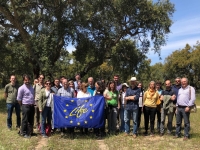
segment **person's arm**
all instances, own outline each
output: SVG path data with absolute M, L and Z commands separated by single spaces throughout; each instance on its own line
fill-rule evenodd
M 41 89 L 38 102 L 39 111 L 42 112 L 42 108 L 43 98 L 43 93 Z
M 3 95 L 6 100 L 8 96 L 8 90 L 7 86 L 5 86 L 4 91 L 4 95 Z
M 17 100 L 21 107 L 22 104 L 23 94 L 23 89 L 20 88 L 18 89 Z
M 190 86 L 191 90 L 191 92 L 190 96 L 191 94 L 189 102 L 189 107 L 193 106 L 195 102 L 196 98 L 195 93 L 195 89 L 194 88 Z M 189 90 L 189 92 L 190 92 L 190 91 Z

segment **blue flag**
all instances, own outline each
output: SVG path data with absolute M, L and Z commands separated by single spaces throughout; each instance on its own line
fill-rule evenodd
M 54 101 L 53 120 L 54 124 L 53 122 L 55 128 L 70 127 L 74 127 L 93 128 L 101 128 L 104 124 L 104 112 L 105 100 L 103 96 L 95 96 L 88 98 L 70 98 L 54 95 Z

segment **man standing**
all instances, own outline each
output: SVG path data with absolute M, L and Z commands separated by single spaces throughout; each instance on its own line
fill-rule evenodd
M 55 78 L 54 81 L 54 85 L 55 86 L 51 87 L 51 89 L 55 94 L 57 94 L 58 90 L 61 88 L 59 79 L 57 78 Z
M 57 93 L 58 96 L 61 96 L 69 98 L 74 98 L 74 90 L 73 89 L 69 87 L 68 80 L 67 79 L 63 79 L 62 84 L 63 85 L 62 88 L 59 89 Z M 70 135 L 71 133 L 73 137 L 74 135 L 74 128 L 68 128 L 70 133 Z M 61 128 L 61 134 L 63 137 L 64 133 L 64 128 Z
M 138 110 L 139 108 L 138 103 L 140 95 L 141 89 L 137 87 L 136 78 L 137 77 L 132 77 L 130 81 L 130 87 L 127 89 L 125 97 L 126 102 L 127 100 L 124 112 L 125 129 L 125 134 L 126 136 L 129 135 L 131 115 L 132 112 L 133 122 L 133 138 L 135 138 L 137 137 L 138 119 Z
M 34 90 L 35 98 L 35 119 L 34 121 L 35 125 L 34 125 L 37 129 L 39 126 L 41 121 L 40 120 L 40 114 L 38 104 L 40 92 L 43 87 L 44 89 L 44 80 L 45 78 L 43 74 L 40 74 L 38 79 L 39 83 L 35 84 L 35 86 L 33 86 Z
M 30 76 L 28 75 L 23 75 L 23 79 L 24 83 L 23 85 L 19 87 L 18 91 L 17 100 L 22 107 L 22 118 L 21 135 L 25 138 L 30 138 L 31 134 L 33 130 L 34 114 L 34 106 L 35 102 L 34 97 L 34 90 L 30 83 Z
M 20 128 L 21 123 L 20 112 L 20 106 L 18 102 L 17 103 L 17 98 L 18 86 L 16 84 L 16 77 L 13 75 L 11 75 L 10 78 L 10 83 L 5 86 L 4 94 L 5 100 L 6 98 L 7 111 L 8 115 L 7 116 L 7 125 L 8 129 L 10 129 L 11 131 L 12 125 L 12 114 L 14 107 L 15 109 L 16 114 L 17 120 L 16 118 L 17 122 L 16 128 Z
M 172 130 L 173 114 L 174 116 L 173 109 L 173 101 L 174 101 L 176 97 L 174 92 L 171 87 L 171 83 L 170 80 L 166 80 L 165 82 L 166 90 L 163 90 L 161 96 L 160 100 L 161 99 L 162 100 L 161 117 L 160 131 L 160 135 L 163 136 L 164 134 L 164 130 L 165 120 L 166 116 L 168 116 L 167 131 L 168 134 L 171 134 Z M 167 95 L 168 97 L 168 98 L 166 97 Z M 170 108 L 171 106 L 172 108 L 172 109 Z M 168 107 L 165 107 L 166 106 Z
M 122 86 L 120 82 L 119 81 L 119 75 L 114 75 L 113 79 L 117 86 L 118 87 L 116 87 L 118 92 L 121 90 Z
M 94 81 L 93 77 L 89 77 L 88 80 L 88 85 L 89 85 L 87 89 L 87 91 L 92 95 L 90 96 L 94 96 L 95 86 L 94 85 Z
M 78 88 L 78 81 L 81 80 L 81 77 L 79 73 L 78 72 L 75 76 L 74 87 L 75 85 L 75 89 L 77 92 Z
M 177 105 L 176 112 L 176 133 L 175 137 L 177 138 L 180 137 L 181 131 L 181 126 L 182 118 L 184 121 L 184 139 L 182 140 L 188 140 L 189 136 L 190 124 L 189 115 L 190 117 L 190 107 L 193 106 L 196 98 L 195 95 L 195 89 L 189 85 L 188 84 L 188 79 L 186 78 L 182 78 L 181 81 L 181 88 L 179 90 L 177 98 L 177 102 L 176 107 Z

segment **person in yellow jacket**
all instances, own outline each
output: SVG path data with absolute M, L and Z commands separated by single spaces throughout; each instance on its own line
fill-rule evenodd
M 41 131 L 43 138 L 48 138 L 48 137 L 45 132 L 45 127 L 46 121 L 47 119 L 47 124 L 51 125 L 52 116 L 51 105 L 52 107 L 53 97 L 53 91 L 51 89 L 51 82 L 48 80 L 46 80 L 45 83 L 45 88 L 44 88 L 40 91 L 39 102 L 38 100 L 39 110 L 41 114 L 42 119 L 41 126 Z
M 144 93 L 144 98 L 143 109 L 145 121 L 145 130 L 144 135 L 148 135 L 148 130 L 149 120 L 150 118 L 150 136 L 153 136 L 154 134 L 154 127 L 155 117 L 157 106 L 157 102 L 159 99 L 159 94 L 156 89 L 156 86 L 154 81 L 151 81 L 149 84 L 148 90 Z

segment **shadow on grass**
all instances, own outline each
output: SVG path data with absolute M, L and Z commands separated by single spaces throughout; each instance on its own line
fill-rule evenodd
M 0 113 L 6 113 L 7 112 L 6 107 L 6 100 L 4 99 L 0 99 Z

